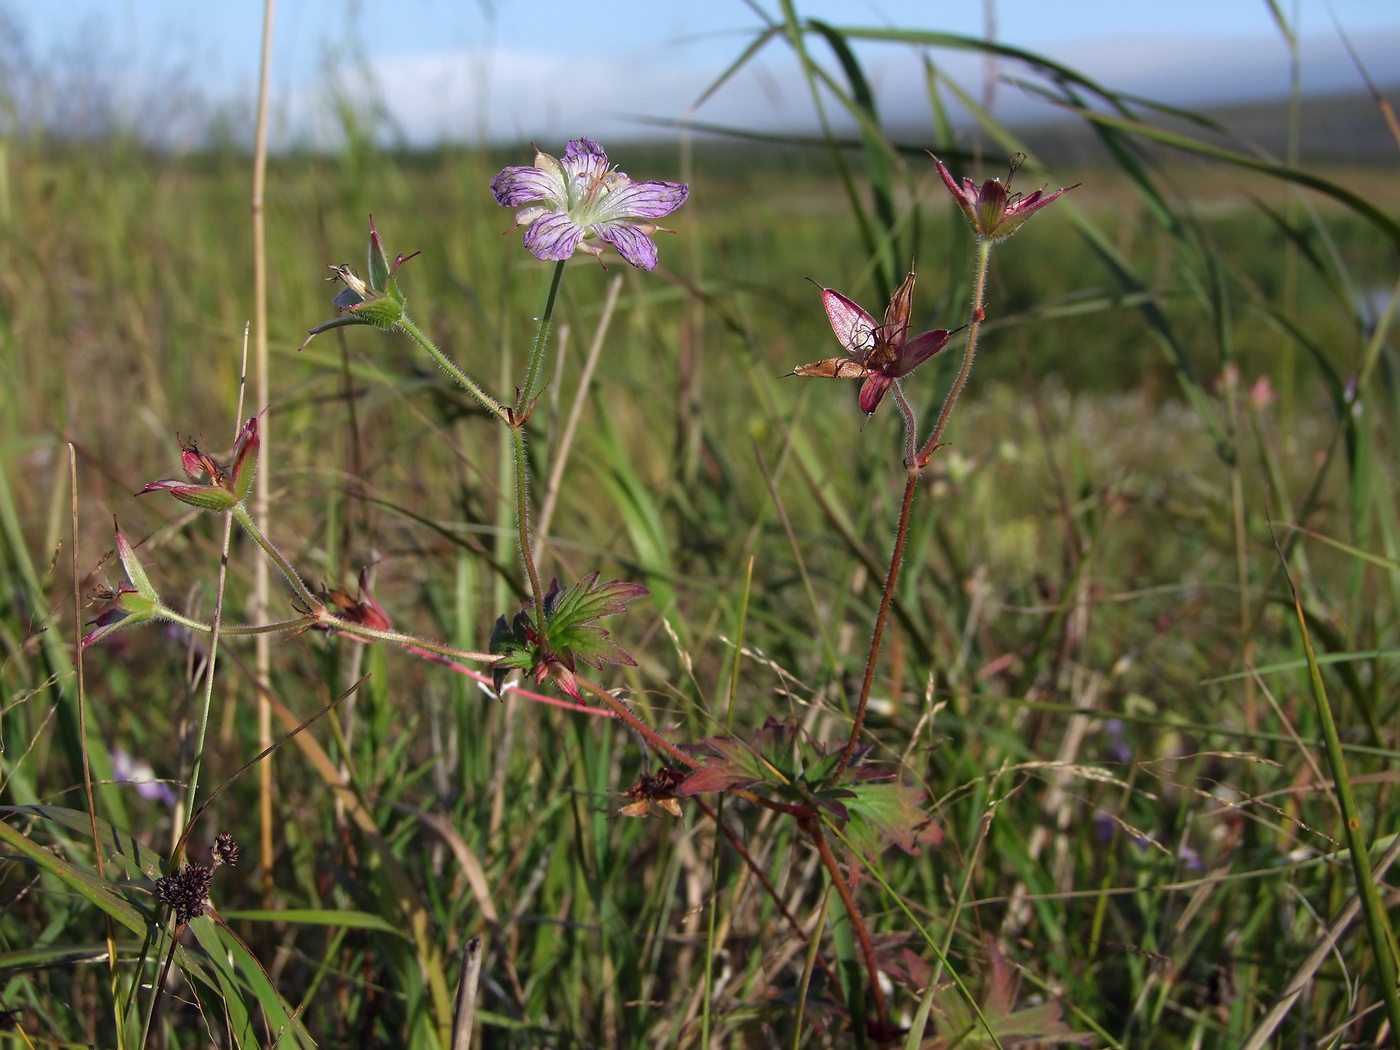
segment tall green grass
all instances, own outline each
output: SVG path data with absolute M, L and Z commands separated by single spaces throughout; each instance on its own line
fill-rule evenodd
M 1397 607 L 1396 364 L 1389 323 L 1361 306 L 1395 281 L 1394 172 L 1340 172 L 1289 207 L 1287 195 L 1317 179 L 1215 150 L 1211 165 L 1152 147 L 1164 134 L 1095 116 L 1115 164 L 1053 177 L 1081 187 L 997 251 L 978 368 L 921 492 L 866 730 L 878 756 L 927 792 L 946 841 L 917 859 L 891 850 L 856 888 L 892 984 L 908 1046 L 993 1046 L 952 977 L 969 989 L 1004 1046 L 1026 1031 L 1115 1047 L 1282 1045 L 1393 1040 L 1379 988 L 1394 910 Z M 461 949 L 485 936 L 478 1024 L 482 1046 L 698 1046 L 852 1045 L 845 1013 L 853 939 L 808 841 L 784 821 L 729 798 L 716 824 L 690 803 L 682 818 L 620 819 L 621 792 L 652 764 L 634 737 L 612 722 L 485 694 L 468 680 L 403 652 L 307 633 L 277 645 L 269 690 L 287 731 L 365 682 L 271 756 L 278 818 L 277 852 L 216 873 L 213 907 L 182 939 L 154 1026 L 165 1046 L 443 1046 Z M 901 493 L 900 435 L 891 411 L 863 427 L 848 385 L 779 378 L 796 364 L 837 352 L 808 277 L 873 305 L 917 248 L 917 325 L 962 324 L 972 245 L 925 158 L 888 140 L 844 42 L 877 35 L 803 24 L 792 11 L 772 39 L 794 41 L 861 117 L 861 148 L 776 170 L 696 146 L 691 171 L 661 148 L 612 154 L 637 177 L 690 179 L 657 275 L 573 262 L 556 319 L 560 348 L 529 444 L 536 478 L 546 478 L 610 279 L 624 281 L 554 514 L 544 571 L 568 583 L 596 568 L 653 592 L 610 626 L 640 664 L 604 680 L 675 740 L 753 731 L 774 716 L 835 747 L 848 730 Z M 109 525 L 115 513 L 169 600 L 208 619 L 222 529 L 133 492 L 178 467 L 177 433 L 220 448 L 234 412 L 243 326 L 252 306 L 246 157 L 159 157 L 118 141 L 79 147 L 10 140 L 0 247 L 0 792 L 0 1011 L 0 1045 L 138 1045 L 140 1015 L 114 1021 L 114 1003 L 147 1002 L 162 961 L 150 885 L 177 833 L 169 808 L 111 780 L 118 748 L 178 786 L 189 773 L 202 644 L 159 627 L 122 633 L 86 656 L 89 746 L 107 867 L 96 877 L 76 725 L 65 440 L 77 449 L 83 590 L 118 580 Z M 368 210 L 396 250 L 424 252 L 401 275 L 414 313 L 463 368 L 490 381 L 520 373 L 550 272 L 509 241 L 485 183 L 524 152 L 399 156 L 360 142 L 343 157 L 281 156 L 268 172 L 274 539 L 307 579 L 348 588 L 366 563 L 396 627 L 474 649 L 526 591 L 510 530 L 511 475 L 498 429 L 405 340 L 351 328 L 293 350 L 330 309 L 325 264 L 359 258 Z M 257 754 L 250 644 L 224 637 L 201 783 L 221 786 Z M 221 830 L 257 842 L 255 776 L 231 782 L 191 831 L 200 851 Z M 940 356 L 905 383 L 924 416 L 939 406 L 954 366 Z M 1381 889 L 1320 956 L 1317 947 L 1373 864 Z M 248 599 L 252 545 L 235 541 L 226 602 L 236 620 Z M 812 959 L 754 870 L 815 937 Z M 1276 1028 L 1259 1027 L 1291 981 L 1298 996 Z M 1018 145 L 988 118 L 986 154 Z M 1337 802 L 1352 794 L 1359 826 L 1349 835 Z

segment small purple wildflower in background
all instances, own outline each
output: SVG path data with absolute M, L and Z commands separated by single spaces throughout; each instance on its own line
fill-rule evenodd
M 1123 763 L 1131 761 L 1133 752 L 1126 740 L 1124 723 L 1119 718 L 1111 718 L 1104 721 L 1102 729 L 1106 753 L 1112 761 Z
M 586 242 L 594 237 L 612 246 L 634 267 L 650 270 L 657 265 L 657 248 L 650 238 L 655 232 L 669 232 L 652 221 L 670 214 L 688 199 L 688 185 L 662 181 L 638 182 L 608 166 L 607 155 L 597 143 L 586 137 L 568 142 L 562 161 L 537 150 L 534 166 L 508 166 L 493 178 L 490 187 L 499 205 L 518 208 L 516 226 L 530 224 L 524 236 L 525 247 L 540 260 L 563 261 L 579 250 L 600 257 L 604 247 Z
M 940 160 L 934 157 L 938 171 L 949 191 L 979 237 L 998 242 L 1008 237 L 1035 212 L 1047 205 L 1072 187 L 1064 188 L 1048 195 L 1040 188 L 1027 195 L 1009 192 L 1011 180 L 1025 159 L 1025 154 L 1016 154 L 1011 159 L 1011 168 L 1005 183 L 998 179 L 988 179 L 978 188 L 971 179 L 965 178 L 961 187 Z
M 176 802 L 176 796 L 169 783 L 157 779 L 151 765 L 143 760 L 133 758 L 120 747 L 114 747 L 111 753 L 112 776 L 115 782 L 132 784 L 140 796 L 149 800 L 159 801 L 172 808 Z
M 822 300 L 835 335 L 851 357 L 831 358 L 796 367 L 791 374 L 806 377 L 839 378 L 864 378 L 859 399 L 861 410 L 868 415 L 874 412 L 895 380 L 906 375 L 946 345 L 952 333 L 945 330 L 933 330 L 909 340 L 908 333 L 915 276 L 912 271 L 890 299 L 883 324 L 878 324 L 871 314 L 843 295 L 829 288 L 822 288 Z

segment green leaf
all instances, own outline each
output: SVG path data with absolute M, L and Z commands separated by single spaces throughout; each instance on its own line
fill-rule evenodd
M 940 1016 L 940 1036 L 927 1045 L 928 1050 L 972 1050 L 999 1045 L 1007 1047 L 1028 1043 L 1046 1044 L 1088 1043 L 1092 1036 L 1074 1032 L 1062 1018 L 1059 1003 L 1049 1001 L 1015 1011 L 1016 969 L 992 940 L 987 942 L 987 967 L 979 1021 L 960 991 L 950 986 L 934 992 L 933 1003 Z
M 689 795 L 726 790 L 736 787 L 747 787 L 774 779 L 771 768 L 749 744 L 732 737 L 705 738 L 702 742 L 715 756 L 702 767 L 687 777 L 677 789 L 677 795 Z
M 112 859 L 121 864 L 128 875 L 153 879 L 161 874 L 162 858 L 129 833 L 116 828 L 106 820 L 97 818 L 98 839 Z M 91 819 L 86 812 L 61 807 L 40 805 L 0 807 L 3 812 L 21 813 L 51 821 L 86 836 L 91 836 Z
M 261 922 L 284 922 L 305 925 L 318 925 L 347 928 L 365 929 L 392 934 L 411 940 L 408 932 L 375 914 L 352 910 L 319 909 L 255 910 L 221 911 L 220 915 L 225 921 L 238 920 Z
M 0 841 L 12 847 L 95 905 L 133 932 L 144 937 L 148 927 L 148 920 L 132 903 L 119 894 L 114 886 L 93 874 L 62 859 L 42 847 L 5 822 L 0 821 Z
M 851 815 L 851 822 L 845 831 L 852 843 L 869 857 L 877 855 L 885 840 L 891 841 L 907 853 L 918 857 L 921 843 L 935 845 L 942 841 L 942 831 L 921 807 L 925 797 L 924 791 L 894 783 L 865 783 L 850 786 L 850 797 L 843 802 Z

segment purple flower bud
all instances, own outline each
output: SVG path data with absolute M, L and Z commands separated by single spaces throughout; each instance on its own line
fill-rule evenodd
M 949 191 L 979 237 L 993 241 L 1002 240 L 1009 236 L 1035 212 L 1044 207 L 1072 187 L 1063 188 L 1049 195 L 1039 188 L 1028 195 L 1008 192 L 1012 177 L 1025 159 L 1024 154 L 1016 154 L 1011 160 L 1011 170 L 1005 183 L 998 179 L 987 180 L 978 188 L 971 179 L 965 178 L 961 187 L 938 158 L 933 157 L 939 173 Z
M 118 629 L 143 623 L 161 616 L 164 608 L 161 598 L 150 581 L 133 547 L 121 531 L 114 516 L 117 553 L 127 577 L 114 591 L 108 588 L 100 589 L 95 596 L 97 601 L 108 603 L 105 609 L 92 621 L 96 628 L 81 639 L 80 646 L 85 648 Z

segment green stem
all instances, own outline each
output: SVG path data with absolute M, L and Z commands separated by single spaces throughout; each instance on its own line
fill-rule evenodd
M 229 515 L 225 515 L 225 527 L 216 590 L 214 616 L 210 634 L 209 652 L 204 670 L 204 692 L 199 713 L 191 773 L 186 795 L 185 812 L 193 822 L 196 796 L 202 765 L 209 713 L 212 705 L 212 693 L 220 638 L 227 579 L 228 557 L 232 532 L 233 516 L 241 512 L 246 516 L 240 505 Z M 169 872 L 173 873 L 179 869 L 180 859 L 177 851 L 171 855 Z M 189 824 L 185 825 L 185 835 L 189 830 Z
M 221 636 L 252 636 L 287 632 L 311 626 L 318 622 L 315 616 L 308 615 L 268 624 L 253 625 L 221 626 L 220 631 Z M 181 614 L 161 604 L 154 614 L 156 618 L 166 620 L 196 632 L 207 634 L 212 632 L 212 626 Z
M 527 413 L 536 394 L 547 341 L 558 292 L 567 259 L 556 262 L 543 313 L 539 320 L 539 324 L 528 367 L 525 382 L 518 394 L 516 406 L 516 416 L 520 417 Z
M 443 656 L 480 662 L 495 662 L 499 656 L 485 652 L 465 650 L 391 630 L 383 630 L 331 617 L 319 621 L 322 626 L 337 632 L 368 640 L 380 641 L 410 649 Z
M 917 454 L 917 421 L 913 410 L 903 392 L 900 382 L 897 378 L 893 381 L 891 391 L 903 417 L 905 433 L 906 456 L 905 461 L 906 467 L 914 462 Z
M 1290 573 L 1288 579 L 1310 674 L 1310 679 L 1344 824 L 1354 878 L 1366 928 L 1373 951 L 1377 983 L 1386 1008 L 1392 1035 L 1400 1031 L 1400 989 L 1397 984 L 1395 936 L 1371 871 L 1368 846 L 1362 827 L 1361 817 L 1318 662 L 1312 644 L 1300 598 Z
M 220 636 L 251 636 L 289 632 L 317 626 L 370 641 L 380 641 L 447 657 L 483 662 L 492 662 L 498 657 L 489 653 L 462 649 L 396 631 L 379 629 L 339 618 L 329 613 L 322 615 L 313 613 L 274 623 L 259 625 L 221 626 Z M 162 605 L 155 614 L 158 618 L 170 621 L 193 631 L 208 634 L 213 630 L 210 625 L 178 613 Z
M 513 443 L 517 529 L 521 556 L 525 564 L 531 587 L 538 637 L 538 643 L 542 650 L 547 650 L 546 613 L 543 594 L 529 536 L 529 484 L 528 467 L 525 449 L 523 419 L 518 419 L 511 429 Z
M 315 610 L 322 608 L 324 603 L 315 595 L 311 591 L 288 561 L 264 535 L 254 522 L 243 505 L 239 504 L 233 508 L 232 514 L 239 523 L 267 554 L 283 573 L 296 591 L 298 596 L 308 609 Z
M 961 369 L 946 399 L 935 426 L 919 457 L 924 463 L 935 449 L 945 428 L 954 406 L 966 384 L 973 364 L 981 324 L 984 317 L 983 304 L 992 242 L 985 238 L 979 240 L 972 312 L 964 358 Z
M 525 382 L 518 392 L 514 411 L 504 416 L 512 431 L 516 513 L 519 547 L 529 578 L 534 606 L 539 647 L 548 651 L 544 597 L 529 535 L 529 480 L 524 430 L 535 397 L 549 331 L 566 260 L 559 260 L 555 267 L 529 361 Z
M 506 410 L 442 352 L 405 314 L 397 323 L 397 327 L 416 341 L 439 365 L 456 382 L 479 402 L 489 412 L 504 422 L 509 422 Z

